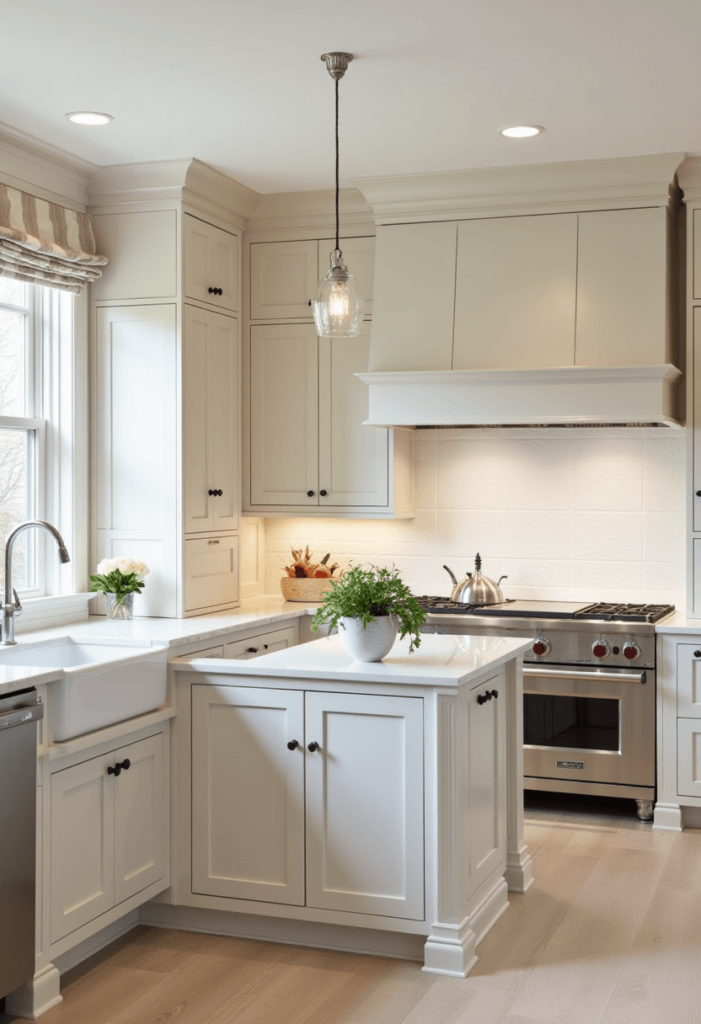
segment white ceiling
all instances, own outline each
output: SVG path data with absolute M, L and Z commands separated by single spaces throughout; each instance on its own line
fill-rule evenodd
M 333 184 L 333 83 L 318 56 L 326 50 L 347 50 L 357 56 L 341 84 L 341 169 L 344 182 L 360 177 L 681 151 L 701 153 L 701 1 L 695 0 L 237 0 L 1 0 L 2 56 L 0 63 L 0 121 L 100 165 L 195 156 L 260 192 L 327 188 Z M 69 124 L 63 114 L 78 109 L 106 111 L 116 118 L 108 127 L 88 128 Z M 533 140 L 506 140 L 497 129 L 512 123 L 540 123 L 548 130 Z

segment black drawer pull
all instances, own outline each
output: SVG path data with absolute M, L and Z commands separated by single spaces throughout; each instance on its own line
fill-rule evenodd
M 477 696 L 477 703 L 481 705 L 491 700 L 495 694 L 498 696 L 498 691 L 489 691 L 489 690 L 484 693 Z
M 320 490 L 320 495 L 323 497 L 327 495 L 327 491 L 325 489 L 321 489 L 323 490 Z
M 247 649 L 247 653 L 257 653 L 259 649 L 258 647 L 250 647 Z
M 308 744 L 308 750 L 313 753 L 314 752 L 320 749 L 318 743 L 314 741 Z
M 299 747 L 299 742 L 295 739 L 291 740 L 287 743 L 287 745 L 288 749 L 292 751 Z
M 697 658 L 701 658 L 701 650 L 695 650 L 694 653 L 694 657 Z
M 310 497 L 314 496 L 314 491 L 312 490 L 308 490 L 307 492 L 307 496 Z

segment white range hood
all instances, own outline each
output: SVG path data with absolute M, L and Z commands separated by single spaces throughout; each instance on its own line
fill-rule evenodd
M 682 372 L 669 363 L 657 366 L 592 368 L 588 367 L 565 367 L 552 369 L 417 371 L 378 372 L 356 375 L 369 387 L 369 414 L 365 424 L 387 427 L 474 426 L 680 426 L 676 388 Z

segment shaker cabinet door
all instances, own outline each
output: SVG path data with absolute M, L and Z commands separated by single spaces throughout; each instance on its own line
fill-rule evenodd
M 164 735 L 160 733 L 119 749 L 114 753 L 114 761 L 123 765 L 127 760 L 130 766 L 115 781 L 114 811 L 115 833 L 115 904 L 120 903 L 161 879 L 165 872 L 164 847 Z
M 184 254 L 184 293 L 186 297 L 236 312 L 239 308 L 239 289 L 238 285 L 239 261 L 237 236 L 185 213 L 183 246 Z

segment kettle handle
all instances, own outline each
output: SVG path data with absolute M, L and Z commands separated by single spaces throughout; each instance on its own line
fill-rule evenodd
M 504 574 L 499 578 L 497 582 L 497 586 L 499 586 L 500 585 L 502 580 L 508 578 L 508 574 Z
M 443 567 L 449 575 L 452 581 L 454 586 L 456 587 L 458 586 L 458 582 L 455 576 L 452 571 L 447 565 L 443 565 Z

